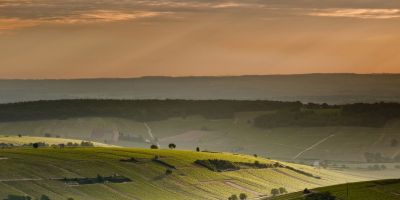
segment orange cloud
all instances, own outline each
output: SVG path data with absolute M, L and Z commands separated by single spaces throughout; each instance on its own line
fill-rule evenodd
M 23 28 L 36 26 L 40 24 L 40 21 L 36 20 L 25 20 L 17 18 L 13 18 L 3 19 L 0 18 L 0 30 L 9 30 Z
M 166 14 L 166 12 L 161 13 L 161 12 L 140 11 L 136 12 L 127 13 L 118 11 L 106 10 L 98 10 L 90 12 L 77 14 L 69 16 L 62 17 L 58 18 L 48 18 L 30 19 L 10 18 L 6 18 L 0 19 L 0 30 L 11 30 L 30 27 L 37 26 L 43 24 L 69 24 L 90 23 L 109 22 L 131 20 L 145 18 L 154 17 L 158 16 L 162 14 Z
M 213 8 L 228 8 L 237 7 L 241 7 L 245 5 L 243 4 L 231 2 L 226 2 L 228 3 L 223 3 L 217 4 L 210 6 Z
M 308 14 L 312 16 L 331 17 L 349 17 L 353 18 L 370 19 L 384 19 L 399 18 L 400 16 L 400 9 L 327 9 L 323 10 L 319 10 L 314 12 L 312 12 Z
M 108 10 L 96 10 L 96 11 L 84 13 L 79 14 L 61 18 L 59 19 L 51 20 L 51 22 L 56 23 L 65 23 L 69 24 L 82 23 L 86 23 L 109 22 L 131 20 L 142 18 L 154 17 L 167 13 L 155 12 L 148 11 L 128 12 L 124 12 Z

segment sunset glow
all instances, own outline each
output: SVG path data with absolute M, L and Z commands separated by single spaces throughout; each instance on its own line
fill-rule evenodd
M 400 73 L 400 2 L 392 0 L 346 1 L 336 0 L 322 1 L 290 0 L 276 1 L 272 0 L 262 1 L 253 0 L 245 1 L 184 1 L 172 0 L 122 1 L 104 0 L 95 2 L 89 1 L 63 0 L 59 1 L 41 0 L 30 1 L 20 0 L 0 0 L 0 78 L 14 79 L 25 78 L 71 78 L 164 76 L 184 76 L 264 74 L 335 73 Z

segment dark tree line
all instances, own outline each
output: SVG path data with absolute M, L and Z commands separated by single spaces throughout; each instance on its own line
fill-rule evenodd
M 263 115 L 255 118 L 254 123 L 255 126 L 261 128 L 290 127 L 312 127 L 335 126 L 348 126 L 371 127 L 382 127 L 389 121 L 400 117 L 400 104 L 394 103 L 386 103 L 364 104 L 360 103 L 358 104 L 354 104 L 330 106 L 324 104 L 317 106 L 314 104 L 310 109 L 310 106 L 306 105 L 301 109 L 295 110 L 279 110 L 273 114 Z
M 52 101 L 42 101 L 7 104 L 0 104 L 0 122 L 32 120 L 61 119 L 80 117 L 116 117 L 132 119 L 138 121 L 148 121 L 165 120 L 174 117 L 179 117 L 186 118 L 187 116 L 200 115 L 209 119 L 233 119 L 236 112 L 273 111 L 273 113 L 260 116 L 256 118 L 253 122 L 256 127 L 262 128 L 285 127 L 298 126 L 302 127 L 323 126 L 353 126 L 382 127 L 389 121 L 396 118 L 400 118 L 400 104 L 396 103 L 379 103 L 369 104 L 363 103 L 340 105 L 316 104 L 303 104 L 299 102 L 255 101 L 227 100 L 56 100 Z
M 9 121 L 38 120 L 55 119 L 64 119 L 78 117 L 117 117 L 133 119 L 139 121 L 147 121 L 164 120 L 173 117 L 185 117 L 193 115 L 201 115 L 207 118 L 215 119 L 226 118 L 233 118 L 236 112 L 253 111 L 263 111 L 287 109 L 299 109 L 302 104 L 298 102 L 257 101 L 214 100 L 56 100 L 52 101 L 42 101 L 6 104 L 0 104 L 0 122 Z

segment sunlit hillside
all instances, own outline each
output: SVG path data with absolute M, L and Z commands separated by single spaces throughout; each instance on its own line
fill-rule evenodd
M 311 188 L 351 181 L 367 180 L 369 178 L 358 176 L 354 176 L 338 172 L 281 162 L 278 164 L 274 161 L 258 157 L 227 153 L 203 152 L 172 150 L 160 150 L 121 148 L 69 147 L 62 148 L 50 147 L 35 148 L 28 147 L 24 148 L 0 149 L 0 170 L 6 172 L 0 174 L 0 197 L 5 198 L 9 195 L 23 196 L 27 195 L 37 198 L 44 194 L 52 199 L 66 199 L 70 197 L 76 199 L 152 199 L 224 199 L 233 194 L 245 193 L 252 198 L 270 196 L 271 189 L 283 187 L 289 192 L 299 191 L 307 187 Z M 209 164 L 219 171 L 213 171 L 206 167 L 195 163 L 209 160 L 217 160 L 225 165 Z

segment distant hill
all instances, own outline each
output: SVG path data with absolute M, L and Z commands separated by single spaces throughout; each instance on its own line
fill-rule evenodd
M 150 77 L 123 79 L 87 79 L 65 80 L 0 80 L 0 103 L 40 100 L 69 99 L 84 98 L 131 99 L 230 99 L 253 100 L 257 99 L 287 101 L 295 101 L 339 104 L 344 103 L 390 101 L 400 102 L 400 74 L 372 74 L 368 75 L 350 74 L 306 74 L 304 75 L 276 75 L 254 76 L 220 77 Z

